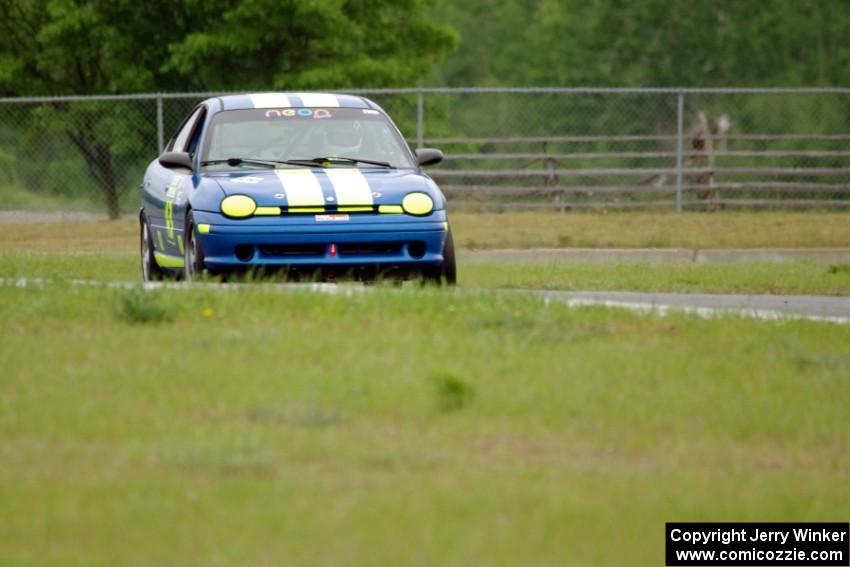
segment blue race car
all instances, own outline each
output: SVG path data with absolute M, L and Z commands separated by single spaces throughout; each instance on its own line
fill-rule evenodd
M 412 153 L 394 123 L 376 103 L 359 96 L 312 93 L 265 93 L 216 97 L 205 100 L 192 111 L 169 142 L 163 154 L 149 165 L 144 176 L 140 224 L 142 273 L 146 282 L 174 275 L 191 280 L 203 273 L 222 274 L 256 268 L 264 272 L 281 268 L 289 277 L 328 280 L 351 278 L 366 281 L 381 277 L 400 279 L 413 277 L 453 285 L 456 280 L 455 253 L 447 218 L 445 196 L 421 167 L 441 162 L 443 153 L 435 149 L 419 149 Z

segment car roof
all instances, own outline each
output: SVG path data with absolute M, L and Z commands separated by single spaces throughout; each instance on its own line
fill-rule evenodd
M 284 108 L 317 107 L 323 108 L 334 107 L 370 109 L 381 110 L 379 106 L 364 97 L 354 95 L 330 93 L 288 93 L 267 92 L 263 93 L 241 94 L 216 97 L 210 100 L 218 100 L 221 105 L 220 110 L 239 110 L 259 108 Z

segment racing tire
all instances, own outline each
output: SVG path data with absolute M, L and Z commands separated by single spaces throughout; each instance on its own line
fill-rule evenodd
M 443 261 L 437 266 L 426 269 L 423 275 L 423 283 L 433 283 L 441 286 L 443 282 L 450 286 L 456 286 L 457 277 L 455 251 L 452 233 L 449 229 L 444 245 L 443 252 Z
M 186 219 L 184 235 L 184 248 L 185 252 L 184 261 L 184 277 L 186 281 L 192 281 L 198 278 L 206 272 L 203 250 L 198 239 L 192 211 L 189 211 Z
M 160 281 L 164 279 L 165 274 L 156 261 L 154 255 L 154 246 L 147 220 L 143 212 L 140 217 L 140 248 L 141 266 L 143 281 L 147 282 L 154 281 Z

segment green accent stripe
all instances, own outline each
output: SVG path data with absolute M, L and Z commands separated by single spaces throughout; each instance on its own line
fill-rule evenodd
M 167 268 L 184 268 L 184 259 L 179 257 L 175 257 L 158 252 L 154 252 L 155 261 L 160 267 Z

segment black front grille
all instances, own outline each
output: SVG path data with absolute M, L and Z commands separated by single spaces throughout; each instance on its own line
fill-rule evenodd
M 396 255 L 401 253 L 401 243 L 385 242 L 369 242 L 365 243 L 339 243 L 338 249 L 340 256 L 359 255 Z
M 267 257 L 292 257 L 315 256 L 320 256 L 324 255 L 327 246 L 323 244 L 286 244 L 284 245 L 263 245 L 258 247 L 261 254 Z

